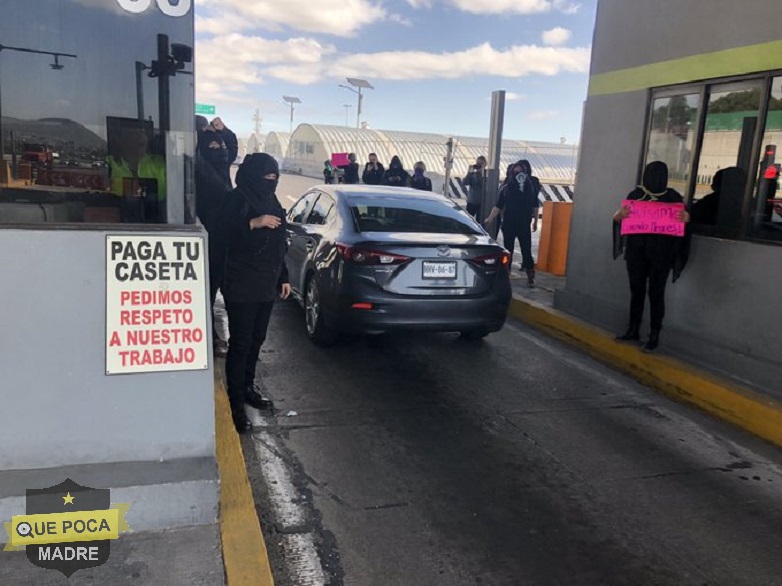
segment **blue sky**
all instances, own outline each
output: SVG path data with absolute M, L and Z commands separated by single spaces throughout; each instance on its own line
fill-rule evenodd
M 356 127 L 356 95 L 338 87 L 347 76 L 367 78 L 376 89 L 366 91 L 362 119 L 375 129 L 435 132 L 456 136 L 488 136 L 492 90 L 507 90 L 505 137 L 517 139 L 576 142 L 580 131 L 582 108 L 586 93 L 596 0 L 201 0 L 196 3 L 198 102 L 217 105 L 217 112 L 241 137 L 252 132 L 254 108 L 261 108 L 263 132 L 289 130 L 289 109 L 282 101 L 282 95 L 297 96 L 304 102 L 297 107 L 294 123 L 345 124 L 347 103 L 349 125 Z

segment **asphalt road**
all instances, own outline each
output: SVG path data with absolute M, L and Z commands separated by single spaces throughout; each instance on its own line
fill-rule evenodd
M 259 376 L 275 404 L 274 413 L 251 411 L 256 430 L 242 442 L 278 586 L 345 584 L 365 586 L 556 585 L 782 585 L 782 459 L 777 450 L 689 408 L 674 403 L 557 342 L 513 322 L 482 343 L 467 343 L 451 335 L 401 336 L 381 342 L 350 340 L 328 349 L 316 348 L 305 339 L 302 312 L 293 301 L 277 306 L 259 367 Z

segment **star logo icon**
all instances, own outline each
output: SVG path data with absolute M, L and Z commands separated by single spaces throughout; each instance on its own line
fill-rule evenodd
M 64 504 L 74 504 L 73 502 L 75 497 L 72 497 L 69 492 L 68 492 L 66 496 L 61 498 L 65 499 L 64 500 Z

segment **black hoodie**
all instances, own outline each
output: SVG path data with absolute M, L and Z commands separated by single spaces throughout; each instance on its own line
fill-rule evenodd
M 673 283 L 678 279 L 688 260 L 691 234 L 688 226 L 684 238 L 655 234 L 641 234 L 621 236 L 621 223 L 614 222 L 613 230 L 614 252 L 614 260 L 624 253 L 625 261 L 648 261 L 656 268 L 664 270 L 673 270 Z M 683 197 L 675 190 L 668 187 L 668 169 L 665 163 L 658 161 L 647 164 L 644 170 L 642 185 L 637 187 L 627 195 L 626 200 L 653 201 L 663 203 L 683 203 Z
M 382 181 L 385 170 L 383 165 L 377 161 L 376 168 L 372 169 L 371 163 L 368 162 L 365 166 L 362 176 L 363 183 L 369 185 L 380 185 Z
M 265 179 L 265 175 L 272 173 L 279 174 L 279 168 L 274 158 L 264 153 L 247 155 L 236 175 L 237 188 L 228 196 L 229 202 L 225 216 L 228 241 L 228 250 L 223 294 L 227 302 L 241 303 L 274 301 L 280 286 L 289 280 L 285 259 L 287 248 L 287 229 L 285 213 L 275 194 L 277 182 Z M 283 221 L 276 229 L 265 228 L 250 230 L 250 219 L 263 215 L 275 215 Z
M 407 187 L 409 184 L 410 176 L 404 169 L 400 159 L 398 156 L 394 156 L 391 161 L 389 167 L 385 172 L 381 181 L 381 185 L 401 187 Z

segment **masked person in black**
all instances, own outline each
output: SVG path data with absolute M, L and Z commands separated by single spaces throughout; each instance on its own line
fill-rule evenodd
M 221 118 L 217 117 L 211 123 L 216 132 L 221 136 L 226 146 L 228 153 L 228 176 L 230 182 L 230 168 L 238 158 L 238 140 L 236 134 L 227 127 L 225 125 Z
M 424 191 L 432 192 L 432 180 L 425 176 L 425 164 L 419 160 L 414 166 L 414 173 L 410 180 L 410 187 Z
M 234 421 L 238 431 L 248 431 L 252 426 L 244 411 L 245 402 L 256 408 L 267 408 L 271 403 L 259 394 L 255 381 L 255 375 L 260 349 L 265 339 L 275 299 L 278 295 L 285 300 L 291 293 L 285 259 L 287 244 L 285 213 L 275 194 L 279 178 L 279 168 L 274 158 L 264 152 L 247 156 L 237 172 L 237 189 L 231 194 L 229 208 L 226 214 L 227 230 L 230 235 L 223 292 L 226 302 L 230 336 L 226 367 L 228 390 Z
M 664 295 L 669 274 L 673 271 L 674 282 L 678 279 L 687 261 L 689 239 L 659 234 L 638 234 L 621 237 L 621 221 L 629 216 L 629 209 L 623 205 L 614 215 L 614 259 L 624 253 L 631 291 L 629 327 L 623 335 L 617 336 L 618 341 L 640 341 L 640 325 L 643 317 L 647 286 L 650 304 L 650 334 L 643 347 L 645 352 L 652 352 L 657 348 L 665 310 Z M 676 190 L 668 188 L 668 169 L 665 163 L 657 161 L 648 164 L 644 170 L 642 184 L 628 194 L 627 199 L 632 200 L 663 203 L 683 203 L 683 197 Z M 690 220 L 690 214 L 683 209 L 677 219 L 687 224 Z
M 521 269 L 527 273 L 529 287 L 535 287 L 535 263 L 532 253 L 532 240 L 531 235 L 537 228 L 539 202 L 538 201 L 539 184 L 532 175 L 529 163 L 525 160 L 521 160 L 514 164 L 511 173 L 512 177 L 508 181 L 498 197 L 497 203 L 484 223 L 489 224 L 502 213 L 502 228 L 504 240 L 504 247 L 510 252 L 512 260 L 516 239 L 519 242 L 523 259 Z
M 369 161 L 365 166 L 362 176 L 363 183 L 369 185 L 380 185 L 385 171 L 384 166 L 378 162 L 376 153 L 370 153 L 368 157 Z
M 385 172 L 381 181 L 381 185 L 400 187 L 406 187 L 409 185 L 410 177 L 408 173 L 404 170 L 401 160 L 398 156 L 394 156 L 391 161 L 389 167 Z
M 353 152 L 348 155 L 349 163 L 348 165 L 342 167 L 344 170 L 344 184 L 359 184 L 359 177 L 358 173 L 359 169 L 359 165 L 356 161 L 356 156 Z
M 213 149 L 208 148 L 208 144 L 214 137 L 214 132 L 211 128 L 207 119 L 201 116 L 196 116 L 197 144 L 195 157 L 196 201 L 197 216 L 209 234 L 209 251 L 210 299 L 212 311 L 216 300 L 217 293 L 222 287 L 223 272 L 225 267 L 226 241 L 222 226 L 225 202 L 232 189 L 231 185 L 226 183 L 224 175 L 215 166 L 211 160 L 206 158 L 203 153 L 210 157 L 213 153 Z M 227 343 L 221 339 L 213 318 L 213 343 L 215 354 L 226 355 Z
M 475 165 L 471 166 L 467 175 L 464 180 L 464 184 L 467 189 L 467 204 L 466 209 L 469 214 L 478 220 L 480 214 L 486 190 L 486 158 L 482 156 L 477 157 Z
M 198 128 L 198 144 L 197 149 L 202 158 L 214 168 L 228 190 L 232 190 L 233 187 L 230 176 L 230 169 L 229 152 L 225 141 L 220 133 L 210 124 L 203 125 L 201 121 Z M 205 121 L 205 118 L 198 117 Z

